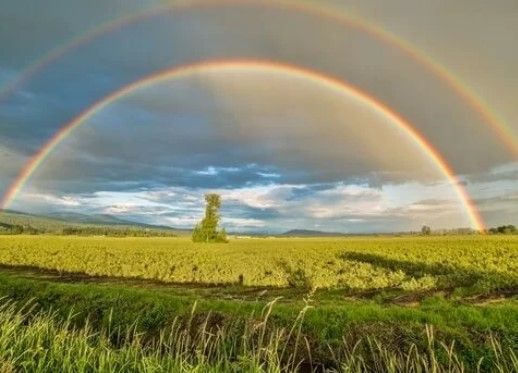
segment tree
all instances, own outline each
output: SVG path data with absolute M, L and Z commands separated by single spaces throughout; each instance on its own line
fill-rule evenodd
M 493 228 L 489 229 L 489 232 L 492 234 L 516 234 L 517 230 L 515 226 L 513 225 L 502 225 L 504 226 L 500 226 Z
M 430 235 L 431 233 L 431 228 L 429 226 L 425 225 L 423 225 L 421 230 L 421 234 L 424 235 Z
M 205 215 L 201 222 L 195 226 L 192 236 L 193 242 L 227 242 L 226 233 L 224 229 L 218 231 L 218 226 L 220 219 L 219 210 L 221 206 L 221 199 L 220 195 L 213 193 L 205 195 L 206 206 Z

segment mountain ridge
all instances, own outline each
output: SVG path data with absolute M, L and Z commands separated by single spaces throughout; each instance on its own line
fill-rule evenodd
M 280 236 L 297 237 L 332 237 L 343 236 L 347 235 L 346 233 L 338 232 L 330 232 L 317 230 L 301 229 L 292 229 L 280 234 Z
M 165 231 L 173 233 L 183 234 L 191 231 L 168 226 L 147 224 L 123 219 L 107 214 L 95 214 L 91 215 L 71 212 L 55 212 L 47 214 L 42 214 L 12 210 L 5 209 L 0 211 L 0 223 L 11 225 L 29 226 L 36 229 L 51 232 L 56 232 L 61 231 L 65 228 L 101 228 L 103 227 L 120 230 L 124 229 L 137 230 Z

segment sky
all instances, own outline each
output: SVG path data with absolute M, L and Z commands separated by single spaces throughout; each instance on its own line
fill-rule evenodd
M 419 230 L 425 223 L 435 229 L 465 227 L 473 224 L 456 190 L 464 187 L 487 226 L 518 223 L 518 157 L 507 145 L 518 138 L 518 49 L 513 47 L 518 33 L 518 2 L 501 0 L 414 1 L 348 0 L 298 1 L 308 8 L 272 1 L 165 1 L 145 0 L 92 1 L 49 0 L 45 2 L 22 0 L 0 4 L 0 195 L 5 195 L 28 161 L 67 123 L 92 105 L 122 87 L 163 70 L 218 60 L 227 63 L 153 80 L 153 84 L 137 85 L 87 118 L 48 154 L 6 208 L 35 213 L 71 212 L 90 214 L 108 214 L 135 221 L 190 229 L 203 216 L 203 194 L 215 191 L 223 196 L 222 223 L 229 231 L 277 233 L 292 229 L 312 229 L 356 233 Z M 401 116 L 438 152 L 456 174 L 449 179 L 423 148 L 388 115 L 361 97 L 300 72 L 304 70 L 344 82 Z M 463 85 L 461 90 L 479 98 L 506 128 L 504 136 L 441 76 L 415 58 L 415 53 L 440 66 Z M 411 54 L 342 19 L 355 19 L 411 47 Z M 242 60 L 264 62 L 238 66 Z M 277 65 L 298 67 L 289 71 Z

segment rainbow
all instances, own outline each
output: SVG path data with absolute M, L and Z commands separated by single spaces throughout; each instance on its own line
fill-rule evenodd
M 312 70 L 276 62 L 259 60 L 216 60 L 196 63 L 171 68 L 154 73 L 139 80 L 122 87 L 96 102 L 63 126 L 29 161 L 9 188 L 0 204 L 0 208 L 7 208 L 16 197 L 33 174 L 55 148 L 76 129 L 97 113 L 115 101 L 122 98 L 138 89 L 148 87 L 165 80 L 179 79 L 197 73 L 211 71 L 242 71 L 246 72 L 264 70 L 290 76 L 291 77 L 310 81 L 346 97 L 357 101 L 386 118 L 413 141 L 413 142 L 423 153 L 451 183 L 459 199 L 462 203 L 473 227 L 480 231 L 484 230 L 485 226 L 482 218 L 463 186 L 458 182 L 451 168 L 434 147 L 408 122 L 404 118 L 381 102 L 364 92 L 348 83 Z
M 208 7 L 215 7 L 237 5 L 249 5 L 274 7 L 290 11 L 306 13 L 356 29 L 367 34 L 377 40 L 401 51 L 407 56 L 427 69 L 447 85 L 453 91 L 473 110 L 479 115 L 506 147 L 513 157 L 518 157 L 518 139 L 514 134 L 512 130 L 474 91 L 471 87 L 453 74 L 431 57 L 423 53 L 408 42 L 361 18 L 343 13 L 342 9 L 332 8 L 328 5 L 324 7 L 302 0 L 298 1 L 286 0 L 272 0 L 268 2 L 260 0 L 191 0 L 162 5 L 149 10 L 111 21 L 100 26 L 62 46 L 55 48 L 34 63 L 10 83 L 0 90 L 0 101 L 6 98 L 27 81 L 48 65 L 75 49 L 101 36 L 144 19 L 162 14 L 168 11 L 178 11 Z

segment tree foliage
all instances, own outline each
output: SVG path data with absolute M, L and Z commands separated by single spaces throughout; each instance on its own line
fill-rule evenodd
M 492 228 L 488 231 L 492 234 L 515 234 L 518 232 L 515 226 L 513 225 L 502 225 L 504 226 L 500 226 L 493 228 Z
M 220 195 L 213 193 L 205 195 L 206 206 L 205 215 L 201 222 L 195 226 L 192 236 L 193 242 L 227 242 L 226 233 L 224 229 L 218 230 L 218 226 L 220 219 L 219 211 L 221 206 L 221 199 Z
M 5 235 L 29 234 L 33 235 L 36 234 L 44 233 L 44 232 L 33 227 L 29 225 L 9 224 L 0 222 L 0 234 Z
M 429 226 L 425 225 L 423 225 L 421 229 L 421 234 L 424 235 L 430 235 L 431 233 L 431 228 Z

